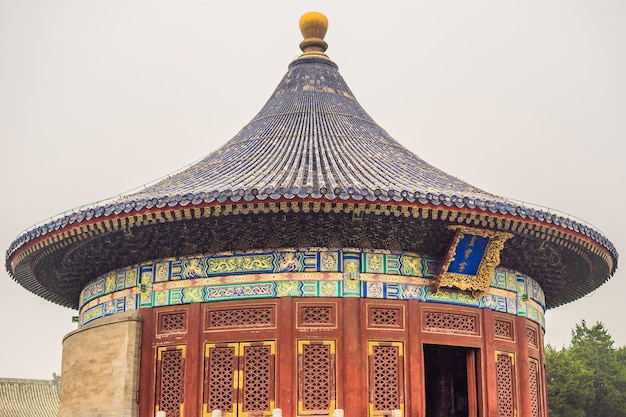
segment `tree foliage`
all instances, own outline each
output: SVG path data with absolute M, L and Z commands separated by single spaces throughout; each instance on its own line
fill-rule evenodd
M 572 339 L 570 345 L 559 350 L 549 345 L 545 348 L 546 362 L 549 417 L 626 417 L 626 347 L 615 348 L 612 337 L 600 322 L 589 328 L 584 320 L 572 330 Z

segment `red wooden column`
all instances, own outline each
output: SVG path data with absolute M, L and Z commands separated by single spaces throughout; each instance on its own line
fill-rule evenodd
M 139 388 L 139 416 L 143 417 L 147 417 L 154 414 L 153 406 L 154 392 L 154 355 L 153 340 L 155 332 L 155 315 L 151 309 L 141 309 L 140 312 L 143 320 L 142 327 L 142 343 L 140 363 Z
M 495 356 L 494 337 L 495 333 L 493 311 L 486 309 L 483 312 L 483 327 L 484 335 L 483 339 L 482 360 L 483 366 L 482 375 L 485 389 L 483 393 L 484 395 L 483 400 L 485 417 L 498 417 L 498 398 L 497 375 L 497 370 Z
M 541 327 L 542 326 L 538 326 L 537 336 L 538 340 L 539 357 L 540 377 L 540 384 L 541 388 L 539 394 L 541 403 L 542 417 L 548 416 L 547 391 L 547 384 L 546 365 L 544 345 L 544 333 Z
M 518 316 L 515 320 L 515 338 L 517 349 L 517 372 L 516 376 L 518 389 L 518 407 L 521 416 L 532 416 L 531 405 L 531 392 L 529 378 L 529 354 L 526 330 L 527 326 L 526 321 L 527 321 L 526 317 Z
M 343 335 L 343 347 L 342 364 L 340 364 L 340 376 L 337 389 L 343 393 L 343 404 L 338 404 L 336 408 L 344 408 L 346 416 L 358 416 L 363 417 L 368 415 L 367 404 L 368 395 L 367 388 L 367 344 L 363 345 L 361 328 L 362 318 L 361 299 L 356 297 L 347 297 L 340 300 L 343 307 L 341 326 Z
M 426 411 L 424 371 L 424 359 L 421 333 L 422 325 L 422 317 L 421 306 L 419 302 L 413 302 L 409 301 L 407 309 L 408 346 L 407 351 L 411 352 L 408 356 L 407 388 L 408 390 L 406 412 L 406 416 L 425 416 Z
M 184 393 L 186 406 L 185 415 L 193 415 L 202 416 L 201 406 L 202 400 L 202 388 L 203 368 L 201 365 L 204 351 L 201 342 L 202 328 L 201 303 L 194 303 L 189 305 L 187 312 L 188 316 L 187 343 L 186 369 L 187 379 Z
M 284 416 L 295 416 L 297 413 L 296 408 L 297 402 L 296 397 L 298 392 L 294 378 L 294 369 L 296 366 L 296 352 L 294 338 L 294 328 L 296 324 L 296 316 L 294 300 L 290 297 L 278 299 L 277 324 L 277 349 L 276 360 L 277 368 L 275 385 L 276 389 L 275 407 L 283 410 Z

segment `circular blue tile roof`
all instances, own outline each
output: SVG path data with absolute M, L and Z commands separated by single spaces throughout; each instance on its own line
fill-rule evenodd
M 304 57 L 293 62 L 271 97 L 259 113 L 232 139 L 222 147 L 192 166 L 128 197 L 129 202 L 156 199 L 156 204 L 180 204 L 195 200 L 214 201 L 262 200 L 266 198 L 291 197 L 377 201 L 421 199 L 425 201 L 458 202 L 458 206 L 505 202 L 499 198 L 470 185 L 430 165 L 402 146 L 372 119 L 359 104 L 338 71 L 336 65 L 328 59 L 313 57 Z
M 461 213 L 469 219 L 479 219 L 483 227 L 517 232 L 515 224 L 522 224 L 517 233 L 524 235 L 509 245 L 519 251 L 530 251 L 535 246 L 522 244 L 528 239 L 543 243 L 554 242 L 572 252 L 587 265 L 579 275 L 580 286 L 564 291 L 563 286 L 549 283 L 570 280 L 566 267 L 552 267 L 542 283 L 542 276 L 549 268 L 547 262 L 534 264 L 531 253 L 526 261 L 510 261 L 517 268 L 527 266 L 546 292 L 549 306 L 559 305 L 577 298 L 600 286 L 617 268 L 617 252 L 612 244 L 602 233 L 585 223 L 551 211 L 535 208 L 488 193 L 438 169 L 424 161 L 398 143 L 364 111 L 339 73 L 337 66 L 324 54 L 325 42 L 320 39 L 305 39 L 302 44 L 304 54 L 289 65 L 288 71 L 261 111 L 226 144 L 190 167 L 120 198 L 90 205 L 33 228 L 17 238 L 7 250 L 7 268 L 17 281 L 33 292 L 55 302 L 70 306 L 77 305 L 77 295 L 85 281 L 114 268 L 146 260 L 148 256 L 177 256 L 176 247 L 161 254 L 150 250 L 151 240 L 130 244 L 132 232 L 124 240 L 129 246 L 103 244 L 100 256 L 118 260 L 90 269 L 69 254 L 82 253 L 77 249 L 106 236 L 111 243 L 122 228 L 127 231 L 145 224 L 153 224 L 153 213 L 179 213 L 158 218 L 158 224 L 180 221 L 180 229 L 167 229 L 170 239 L 187 238 L 189 231 L 183 220 L 202 218 L 202 213 L 183 217 L 179 211 L 237 204 L 258 204 L 288 201 L 396 206 Z M 218 226 L 205 226 L 208 232 L 219 235 Z M 90 263 L 98 263 L 95 256 Z

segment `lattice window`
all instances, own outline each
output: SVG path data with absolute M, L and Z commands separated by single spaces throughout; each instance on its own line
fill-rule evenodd
M 249 327 L 266 327 L 274 325 L 274 306 L 262 306 L 264 307 L 244 308 L 238 308 L 219 310 L 207 310 L 206 330 L 215 329 Z
M 297 302 L 297 327 L 309 327 L 332 328 L 336 327 L 337 321 L 336 304 L 324 304 L 326 305 L 313 304 L 302 302 Z
M 424 316 L 423 326 L 425 331 L 448 333 L 471 334 L 479 334 L 478 320 L 476 316 L 472 315 L 452 313 L 434 312 L 426 312 Z
M 403 310 L 399 308 L 370 307 L 369 312 L 368 320 L 371 327 L 393 328 L 397 328 L 399 329 L 404 327 L 403 322 Z
M 157 350 L 157 377 L 156 410 L 165 411 L 168 416 L 173 417 L 182 417 L 182 411 L 184 407 L 184 374 L 185 352 L 185 346 L 176 346 L 172 347 L 159 347 Z
M 540 417 L 539 385 L 539 369 L 538 362 L 531 359 L 529 362 L 529 376 L 530 392 L 531 396 L 530 400 L 531 412 L 531 417 Z
M 204 393 L 205 415 L 209 414 L 214 410 L 220 410 L 223 414 L 236 413 L 236 406 L 235 391 L 236 385 L 234 381 L 236 371 L 238 367 L 237 344 L 229 344 L 227 345 L 207 345 L 205 351 L 205 376 Z
M 186 332 L 187 328 L 187 316 L 185 311 L 177 311 L 175 312 L 163 312 L 158 314 L 158 318 L 157 333 L 177 333 Z
M 402 343 L 369 342 L 369 365 L 370 395 L 369 402 L 372 415 L 390 415 L 393 410 L 399 409 L 403 409 L 403 347 Z
M 210 416 L 213 410 L 219 409 L 225 417 L 237 416 L 241 417 L 270 415 L 274 405 L 275 358 L 274 354 L 275 348 L 274 342 L 245 342 L 247 343 L 207 344 L 205 348 L 205 367 L 203 389 L 203 412 L 205 417 Z
M 496 319 L 494 320 L 495 330 L 495 337 L 501 339 L 514 340 L 513 323 L 507 320 L 502 320 Z
M 319 415 L 329 415 L 331 409 L 334 409 L 335 399 L 335 345 L 333 341 L 298 341 L 298 414 Z
M 528 344 L 536 348 L 538 347 L 537 334 L 537 333 L 534 328 L 528 327 L 527 326 L 526 332 L 527 340 Z
M 331 317 L 331 307 L 327 306 L 307 306 L 302 308 L 302 324 L 332 324 Z
M 267 344 L 255 343 L 241 344 L 241 354 L 243 361 L 242 367 L 243 371 L 240 396 L 241 411 L 245 413 L 258 412 L 270 412 L 273 407 L 273 399 L 274 389 L 273 385 L 274 377 L 274 360 L 273 345 L 269 341 Z
M 497 387 L 498 409 L 498 417 L 514 417 L 516 413 L 514 377 L 514 358 L 513 354 L 501 353 L 496 353 L 497 371 Z

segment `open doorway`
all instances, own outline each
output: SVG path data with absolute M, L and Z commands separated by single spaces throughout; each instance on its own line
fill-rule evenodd
M 478 417 L 477 384 L 477 349 L 452 346 L 424 344 L 424 358 L 426 402 L 426 417 Z

